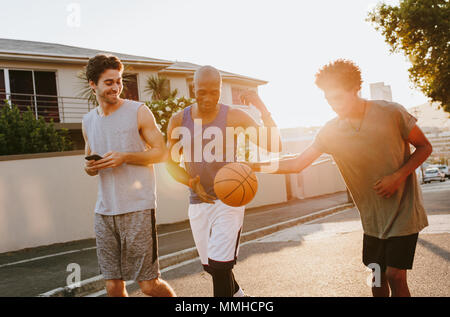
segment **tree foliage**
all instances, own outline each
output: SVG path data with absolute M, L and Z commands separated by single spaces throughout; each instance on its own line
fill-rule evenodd
M 36 119 L 34 114 L 29 106 L 26 112 L 21 112 L 17 106 L 4 103 L 0 103 L 0 155 L 28 154 L 29 153 L 55 152 L 71 150 L 73 145 L 67 135 L 68 131 L 65 129 L 57 130 L 52 121 L 48 124 L 43 117 Z
M 450 0 L 403 0 L 396 6 L 380 4 L 368 14 L 368 21 L 374 25 L 376 30 L 380 31 L 391 48 L 391 52 L 401 52 L 408 57 L 412 64 L 409 70 L 409 76 L 414 85 L 433 101 L 439 102 L 445 111 L 450 112 Z
M 172 115 L 180 111 L 194 103 L 193 99 L 182 97 L 178 98 L 169 98 L 165 100 L 154 100 L 151 102 L 146 102 L 146 104 L 152 112 L 159 127 L 164 136 L 166 137 L 168 123 Z
M 147 77 L 145 91 L 152 93 L 152 101 L 159 100 L 166 100 L 170 98 L 175 98 L 179 90 L 176 89 L 172 91 L 170 88 L 170 82 L 167 78 L 155 75 Z

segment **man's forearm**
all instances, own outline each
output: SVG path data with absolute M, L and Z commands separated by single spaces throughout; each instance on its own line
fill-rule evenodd
M 151 164 L 159 163 L 165 161 L 167 158 L 167 150 L 158 148 L 152 148 L 142 152 L 128 152 L 124 153 L 124 162 L 128 164 L 137 165 L 143 165 L 145 166 Z
M 171 176 L 178 182 L 185 185 L 189 187 L 189 181 L 190 177 L 186 170 L 179 166 L 176 162 L 169 160 L 166 164 L 166 168 Z
M 256 171 L 258 171 L 275 174 L 282 174 L 299 173 L 313 163 L 316 159 L 320 157 L 322 153 L 314 148 L 313 146 L 309 146 L 305 151 L 300 154 L 293 157 L 285 158 L 279 160 L 260 163 L 253 163 L 252 168 Z
M 412 173 L 428 158 L 432 151 L 432 147 L 428 145 L 423 145 L 425 146 L 417 147 L 416 149 L 407 162 L 398 170 L 393 174 L 395 174 L 403 181 L 405 181 L 408 176 Z
M 284 159 L 258 163 L 253 163 L 251 168 L 255 171 L 260 172 L 265 172 L 273 174 L 282 174 L 299 173 L 297 166 L 296 158 L 291 158 L 289 159 Z

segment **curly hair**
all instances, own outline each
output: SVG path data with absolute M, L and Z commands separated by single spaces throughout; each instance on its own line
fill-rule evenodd
M 86 67 L 86 77 L 88 81 L 93 81 L 96 85 L 100 77 L 103 72 L 108 69 L 113 69 L 117 70 L 122 71 L 124 67 L 122 63 L 119 58 L 113 55 L 105 54 L 99 54 L 94 57 L 90 58 Z
M 360 68 L 353 62 L 348 60 L 343 59 L 339 59 L 324 66 L 316 73 L 315 78 L 315 83 L 320 89 L 325 90 L 332 88 L 340 88 L 346 90 L 351 90 L 355 88 L 361 89 L 362 80 Z

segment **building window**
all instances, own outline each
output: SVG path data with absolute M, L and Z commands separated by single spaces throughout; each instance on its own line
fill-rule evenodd
M 4 70 L 2 69 L 0 69 L 0 102 L 3 102 L 6 98 L 6 89 L 4 77 Z
M 51 71 L 17 70 L 9 70 L 7 79 L 9 82 L 11 103 L 17 106 L 21 111 L 25 111 L 29 106 L 37 117 L 40 116 L 44 117 L 47 122 L 51 119 L 55 122 L 59 122 L 59 114 L 57 93 L 56 80 L 56 73 Z
M 36 96 L 36 102 L 37 106 L 38 116 L 43 116 L 46 120 L 53 119 L 54 122 L 59 122 L 59 114 L 57 93 L 56 86 L 56 79 L 55 72 L 39 71 L 34 71 L 35 90 Z
M 122 96 L 124 99 L 128 99 L 132 100 L 139 101 L 138 84 L 137 78 L 137 74 L 126 74 L 125 76 L 124 74 L 124 79 L 123 83 L 124 87 Z

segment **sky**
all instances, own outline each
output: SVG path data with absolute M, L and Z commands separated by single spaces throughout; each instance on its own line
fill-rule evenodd
M 314 75 L 320 67 L 338 58 L 352 59 L 361 69 L 363 79 L 362 98 L 370 98 L 369 83 L 382 82 L 391 86 L 393 100 L 409 108 L 427 102 L 427 98 L 410 83 L 407 70 L 411 64 L 401 53 L 391 53 L 381 34 L 366 20 L 367 14 L 379 1 L 375 0 L 322 0 L 308 1 L 286 0 L 108 0 L 85 1 L 63 0 L 0 0 L 0 38 L 4 38 L 48 42 L 157 58 L 190 62 L 202 65 L 212 65 L 219 69 L 268 81 L 267 85 L 260 86 L 259 94 L 271 112 L 279 127 L 320 126 L 335 116 L 319 89 L 314 84 Z M 399 0 L 383 0 L 384 3 L 397 4 Z

